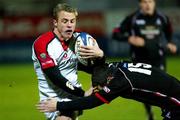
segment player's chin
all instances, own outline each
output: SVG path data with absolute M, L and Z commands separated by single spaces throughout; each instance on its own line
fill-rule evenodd
M 72 37 L 73 33 L 74 32 L 67 32 L 64 34 L 64 38 L 69 39 Z

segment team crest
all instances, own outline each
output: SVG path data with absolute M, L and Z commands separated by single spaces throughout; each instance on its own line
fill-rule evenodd
M 40 56 L 42 59 L 46 59 L 46 54 L 45 53 L 41 53 Z

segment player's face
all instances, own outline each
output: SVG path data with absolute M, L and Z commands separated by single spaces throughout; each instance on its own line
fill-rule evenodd
M 54 20 L 54 24 L 55 28 L 58 33 L 57 33 L 59 36 L 60 37 L 64 40 L 69 40 L 67 39 L 71 38 L 76 26 L 76 17 L 75 13 L 72 13 L 64 11 L 60 11 L 58 14 L 57 20 Z
M 155 0 L 141 0 L 140 3 L 140 8 L 144 14 L 152 15 L 154 13 L 155 7 Z

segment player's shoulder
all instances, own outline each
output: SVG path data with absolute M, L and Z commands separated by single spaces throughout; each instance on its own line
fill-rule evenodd
M 130 23 L 135 21 L 140 15 L 140 11 L 139 10 L 135 10 L 137 11 L 132 12 L 125 17 L 124 22 L 129 24 Z
M 159 10 L 157 10 L 155 11 L 156 15 L 157 15 L 161 17 L 167 17 L 166 14 Z
M 53 32 L 52 31 L 48 31 L 48 32 L 42 34 L 36 39 L 34 43 L 44 42 L 48 42 L 52 40 L 55 36 Z
M 50 41 L 52 41 L 55 37 L 54 33 L 52 31 L 48 31 L 48 32 L 41 34 L 34 42 L 34 46 L 41 46 L 43 44 L 44 45 L 50 43 Z
M 128 21 L 126 20 L 132 20 L 132 19 L 135 14 L 135 12 L 128 14 L 125 18 L 124 20 Z
M 138 8 L 138 10 L 134 11 L 129 14 L 129 16 L 134 17 L 132 16 L 136 16 L 142 13 L 141 12 Z
M 156 14 L 163 22 L 167 23 L 169 20 L 168 16 L 162 12 L 157 10 L 156 13 Z

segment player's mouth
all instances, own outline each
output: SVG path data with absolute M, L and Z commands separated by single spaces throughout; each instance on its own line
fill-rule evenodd
M 68 34 L 72 34 L 73 31 L 71 30 L 66 30 L 65 32 Z

